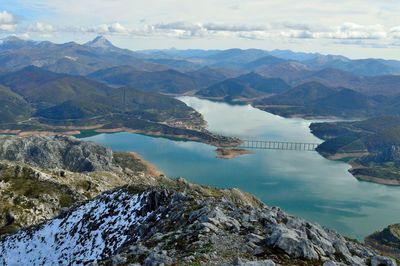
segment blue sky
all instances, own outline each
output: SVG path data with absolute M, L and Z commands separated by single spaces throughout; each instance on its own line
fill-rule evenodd
M 182 48 L 224 49 L 231 48 L 291 49 L 297 51 L 316 52 L 345 55 L 354 58 L 374 57 L 400 59 L 400 1 L 396 0 L 377 1 L 367 0 L 321 0 L 305 1 L 283 0 L 277 1 L 255 0 L 205 0 L 199 1 L 183 0 L 70 0 L 0 0 L 0 37 L 15 35 L 24 38 L 62 42 L 70 41 L 85 42 L 97 35 L 104 35 L 119 46 L 135 50 L 167 48 Z

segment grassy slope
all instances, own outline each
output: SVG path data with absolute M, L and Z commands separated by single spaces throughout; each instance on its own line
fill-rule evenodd
M 6 87 L 0 85 L 0 119 L 1 123 L 8 123 L 27 118 L 30 114 L 32 110 L 27 102 L 20 96 L 14 93 Z
M 359 166 L 350 171 L 356 176 L 369 176 L 381 179 L 400 181 L 400 154 L 399 150 L 400 140 L 400 117 L 394 116 L 367 119 L 363 121 L 330 123 L 313 123 L 310 127 L 313 133 L 326 141 L 317 148 L 317 151 L 326 156 L 330 156 L 342 153 L 363 153 L 367 152 L 370 154 L 365 156 L 355 155 L 356 159 L 352 161 Z
M 392 256 L 400 261 L 400 224 L 393 224 L 395 225 L 390 225 L 381 231 L 372 234 L 365 239 L 366 243 L 371 246 L 383 253 Z
M 174 70 L 170 70 L 151 72 L 139 71 L 127 66 L 123 66 L 119 67 L 115 67 L 98 71 L 89 75 L 90 78 L 105 82 L 111 84 L 122 86 L 130 86 L 141 90 L 148 91 L 170 93 L 182 93 L 188 91 L 195 90 L 199 88 L 195 78 L 193 78 L 187 75 Z
M 85 119 L 119 113 L 127 113 L 139 115 L 144 119 L 159 121 L 176 118 L 184 118 L 189 119 L 194 111 L 181 102 L 170 97 L 154 93 L 149 93 L 140 91 L 130 88 L 125 88 L 125 102 L 124 99 L 124 90 L 117 88 L 111 88 L 103 84 L 80 77 L 53 73 L 34 67 L 29 67 L 20 71 L 6 74 L 0 75 L 0 82 L 9 86 L 11 90 L 1 87 L 0 94 L 5 95 L 1 99 L 3 102 L 8 101 L 8 106 L 4 102 L 4 107 L 8 107 L 8 113 L 14 113 L 14 117 L 26 113 L 24 106 L 28 105 L 24 100 L 25 98 L 36 111 L 36 115 L 50 121 L 55 120 L 78 119 Z M 3 121 L 12 121 L 16 119 L 5 117 L 7 113 L 3 111 L 4 117 Z M 22 106 L 21 110 L 16 110 L 18 105 Z
M 270 94 L 283 92 L 289 89 L 291 87 L 282 80 L 278 78 L 265 78 L 258 74 L 252 72 L 247 74 L 234 78 L 224 80 L 198 92 L 197 91 L 197 95 L 204 97 L 223 98 L 231 99 L 240 98 L 252 98 Z
M 331 88 L 317 82 L 308 82 L 285 92 L 276 95 L 271 97 L 256 101 L 255 104 L 267 111 L 284 116 L 297 116 L 299 115 L 307 117 L 320 116 L 352 118 L 364 118 L 383 115 L 400 115 L 399 107 L 400 97 L 376 96 L 367 95 L 359 92 L 344 88 Z

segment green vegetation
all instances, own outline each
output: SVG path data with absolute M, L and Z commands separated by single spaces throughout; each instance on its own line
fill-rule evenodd
M 365 242 L 369 245 L 383 253 L 393 257 L 400 260 L 400 224 L 393 224 L 385 228 L 381 231 L 376 232 L 365 238 Z
M 128 86 L 145 91 L 172 93 L 183 93 L 189 91 L 198 89 L 199 85 L 196 80 L 196 79 L 180 72 L 174 70 L 156 71 L 155 72 L 139 71 L 134 68 L 126 66 L 119 66 L 116 67 L 100 70 L 89 75 L 90 78 L 102 81 L 111 84 L 121 86 Z
M 51 120 L 68 120 L 89 119 L 113 114 L 139 112 L 144 119 L 151 119 L 159 121 L 169 118 L 174 118 L 178 116 L 186 118 L 190 118 L 189 113 L 194 111 L 181 102 L 169 97 L 155 93 L 148 93 L 130 88 L 111 88 L 99 83 L 80 77 L 53 73 L 34 67 L 29 67 L 20 71 L 5 74 L 0 77 L 0 83 L 7 85 L 15 95 L 21 99 L 26 99 L 32 107 L 36 109 L 35 115 L 44 119 Z
M 270 94 L 282 92 L 287 90 L 291 87 L 282 80 L 278 78 L 272 78 L 268 79 L 253 72 L 248 74 L 240 76 L 236 78 L 231 78 L 215 84 L 205 89 L 201 90 L 196 93 L 197 96 L 213 98 L 223 98 L 227 100 L 230 100 L 238 98 L 249 98 L 249 99 L 267 95 Z
M 126 128 L 146 132 L 192 138 L 197 140 L 211 138 L 208 133 L 203 132 L 205 122 L 200 114 L 180 101 L 168 96 L 153 92 L 148 92 L 137 90 L 131 87 L 117 88 L 112 88 L 100 83 L 81 77 L 54 73 L 35 67 L 28 67 L 16 72 L 0 74 L 0 84 L 4 84 L 9 87 L 0 86 L 0 115 L 0 129 L 7 130 L 38 131 L 45 131 L 60 132 L 92 126 L 102 127 L 107 129 L 120 128 Z
M 348 122 L 324 123 L 313 123 L 310 127 L 313 134 L 325 140 L 316 150 L 327 157 L 339 154 L 349 154 L 340 160 L 351 161 L 355 166 L 350 172 L 358 178 L 372 181 L 368 179 L 375 178 L 382 180 L 391 180 L 391 182 L 382 181 L 382 183 L 394 185 L 400 184 L 400 117 L 396 116 L 390 116 L 386 117 L 378 117 L 362 121 Z
M 285 92 L 266 98 L 259 100 L 254 103 L 262 109 L 279 115 L 286 116 L 323 117 L 330 116 L 348 118 L 362 118 L 371 117 L 379 115 L 396 115 L 400 114 L 399 110 L 397 107 L 400 99 L 398 97 L 378 96 L 370 96 L 353 90 L 342 88 L 335 88 L 329 87 L 317 82 L 311 82 L 303 84 Z
M 34 221 L 41 221 L 42 217 L 40 214 L 46 213 L 51 213 L 54 209 L 61 208 L 69 208 L 77 202 L 82 200 L 82 197 L 68 186 L 54 181 L 41 179 L 39 173 L 29 167 L 11 166 L 0 163 L 0 181 L 4 184 L 0 192 L 0 235 L 4 233 L 10 233 L 14 232 L 20 228 L 30 224 Z M 8 218 L 9 221 L 5 223 L 2 222 Z
M 8 88 L 0 85 L 0 123 L 8 123 L 13 122 L 20 119 L 24 119 L 28 118 L 32 110 L 28 103 L 20 96 L 12 91 Z

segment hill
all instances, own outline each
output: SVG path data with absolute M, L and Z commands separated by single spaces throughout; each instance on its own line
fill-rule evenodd
M 241 68 L 242 68 L 242 65 L 259 59 L 263 57 L 268 55 L 268 52 L 263 50 L 257 49 L 248 49 L 244 50 L 235 48 L 234 49 L 230 49 L 214 53 L 205 58 L 207 60 L 207 64 L 213 67 Z
M 393 224 L 385 228 L 381 231 L 376 232 L 372 234 L 365 239 L 366 244 L 383 253 L 393 257 L 399 260 L 400 258 L 400 224 Z
M 329 68 L 327 68 L 320 71 L 315 72 L 310 75 L 301 77 L 297 82 L 301 82 L 312 81 L 321 83 L 327 86 L 336 87 L 344 87 L 352 89 L 365 94 L 372 95 L 396 95 L 400 94 L 400 76 L 396 75 L 392 75 L 378 76 L 368 77 L 358 76 L 342 70 Z
M 205 129 L 205 123 L 200 114 L 180 101 L 168 96 L 153 92 L 141 91 L 131 87 L 113 88 L 101 83 L 81 77 L 55 73 L 32 66 L 19 71 L 0 74 L 0 83 L 6 84 L 10 89 L 1 86 L 0 95 L 4 96 L 0 101 L 5 104 L 1 107 L 3 120 L 0 120 L 0 127 L 5 133 L 9 130 L 20 131 L 32 131 L 36 130 L 53 132 L 77 130 L 88 127 L 98 130 L 133 130 L 144 133 L 162 135 L 172 137 L 176 136 L 209 143 L 230 143 L 237 141 L 212 134 Z
M 205 88 L 222 81 L 233 77 L 237 75 L 237 72 L 224 69 L 218 69 L 207 67 L 203 67 L 203 68 L 192 71 L 186 72 L 184 73 L 195 79 L 197 84 L 202 88 Z
M 335 93 L 334 89 L 315 82 L 306 83 L 289 90 L 277 95 L 267 98 L 266 98 L 256 104 L 268 104 L 275 105 L 279 104 L 286 105 L 298 105 L 302 106 L 310 102 L 323 98 L 327 96 Z
M 382 115 L 396 115 L 400 114 L 398 107 L 400 102 L 400 98 L 380 95 L 370 95 L 362 93 L 346 88 L 337 87 L 333 88 L 317 82 L 308 82 L 285 92 L 253 102 L 256 106 L 267 111 L 284 116 L 323 117 L 360 118 L 365 118 Z
M 26 119 L 31 115 L 32 110 L 29 104 L 20 96 L 11 91 L 9 88 L 0 85 L 0 119 L 1 123 L 9 123 L 14 122 L 20 120 Z
M 322 123 L 313 123 L 310 127 L 313 134 L 325 140 L 317 149 L 322 155 L 333 159 L 348 158 L 352 163 L 353 167 L 350 171 L 354 176 L 361 180 L 374 182 L 391 185 L 400 185 L 400 122 L 400 116 L 388 116 L 367 119 L 362 121 L 350 122 Z
M 286 60 L 269 55 L 268 55 L 254 61 L 244 64 L 243 68 L 244 67 L 246 69 L 250 69 L 255 70 L 260 67 L 263 66 L 275 66 L 281 63 L 286 62 Z
M 158 71 L 154 72 L 138 71 L 128 66 L 123 66 L 121 67 L 116 67 L 100 70 L 90 74 L 89 78 L 105 82 L 109 84 L 123 86 L 129 86 L 146 91 L 153 91 L 167 93 L 183 93 L 189 91 L 196 90 L 199 86 L 195 79 L 183 73 L 173 70 Z
M 310 60 L 304 63 L 315 68 L 317 67 L 321 69 L 326 68 L 333 68 L 345 71 L 361 76 L 368 76 L 391 75 L 396 75 L 400 73 L 400 62 L 392 60 L 374 59 L 363 59 L 351 60 L 347 58 L 339 56 L 327 57 L 322 57 Z
M 285 91 L 291 88 L 283 80 L 274 78 L 269 79 L 265 78 L 258 74 L 253 72 L 234 78 L 228 79 L 213 85 L 205 89 L 199 91 L 195 94 L 202 97 L 216 98 L 233 99 L 249 99 L 276 93 Z
M 0 75 L 0 84 L 3 84 L 11 88 L 11 90 L 21 96 L 29 102 L 39 107 L 62 103 L 68 100 L 79 99 L 87 99 L 90 97 L 109 94 L 113 90 L 102 84 L 80 77 L 54 73 L 34 66 L 30 66 L 18 71 Z
M 309 75 L 314 72 L 305 65 L 301 63 L 293 61 L 288 61 L 279 64 L 273 65 L 261 65 L 255 69 L 256 72 L 266 77 L 281 78 L 286 82 L 291 85 L 298 85 Z M 301 81 L 298 84 L 297 81 Z M 306 81 L 302 82 L 305 83 Z

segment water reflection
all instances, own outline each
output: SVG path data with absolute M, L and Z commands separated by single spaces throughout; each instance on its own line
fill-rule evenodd
M 291 213 L 336 229 L 349 236 L 361 239 L 366 235 L 389 224 L 400 222 L 400 188 L 386 186 L 358 181 L 348 173 L 349 166 L 345 163 L 326 160 L 315 152 L 271 150 L 254 150 L 254 153 L 229 160 L 216 159 L 213 147 L 199 143 L 176 141 L 126 133 L 104 134 L 88 138 L 117 150 L 136 151 L 170 177 L 185 176 L 189 181 L 220 187 L 237 187 L 254 194 L 269 205 L 277 205 Z M 321 142 L 309 132 L 309 122 L 301 119 L 286 119 L 261 111 L 250 106 L 234 106 L 202 100 L 190 97 L 179 98 L 203 114 L 211 130 L 233 135 L 272 140 Z

